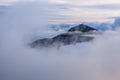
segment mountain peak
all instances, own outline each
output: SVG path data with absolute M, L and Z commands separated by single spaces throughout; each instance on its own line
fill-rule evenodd
M 95 31 L 93 30 L 97 31 L 97 29 L 95 29 L 86 25 L 82 24 L 79 25 L 74 27 L 68 30 L 68 32 L 61 34 L 58 35 L 52 38 L 46 38 L 34 41 L 31 45 L 31 47 L 48 47 L 55 46 L 60 47 L 61 45 L 65 45 L 76 44 L 77 43 L 88 42 L 94 39 L 94 37 L 93 36 L 85 35 L 87 36 L 83 35 L 86 34 L 88 32 L 89 35 L 89 32 L 93 31 L 91 32 Z M 76 31 L 79 31 L 83 33 L 76 33 Z
M 86 32 L 97 31 L 97 29 L 93 28 L 83 24 L 79 24 L 81 25 L 78 25 L 68 30 L 68 32 L 76 32 L 74 31 Z

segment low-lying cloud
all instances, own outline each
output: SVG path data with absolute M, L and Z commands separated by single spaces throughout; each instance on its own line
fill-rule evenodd
M 120 78 L 119 73 L 120 75 L 120 51 L 119 47 L 120 47 L 119 43 L 120 39 L 119 34 L 120 36 L 120 30 L 119 28 L 114 31 L 110 30 L 103 33 L 105 34 L 101 35 L 97 35 L 93 42 L 87 43 L 83 43 L 74 45 L 64 46 L 62 47 L 58 50 L 54 49 L 50 49 L 38 50 L 30 48 L 27 45 L 29 41 L 29 40 L 33 35 L 30 34 L 36 33 L 37 30 L 39 34 L 43 34 L 45 30 L 45 32 L 51 31 L 46 27 L 49 19 L 48 16 L 49 13 L 44 13 L 46 10 L 47 6 L 44 5 L 45 10 L 40 7 L 35 3 L 30 5 L 26 4 L 16 5 L 15 7 L 11 7 L 6 13 L 3 17 L 0 23 L 0 38 L 1 36 L 0 43 L 0 80 L 119 80 Z

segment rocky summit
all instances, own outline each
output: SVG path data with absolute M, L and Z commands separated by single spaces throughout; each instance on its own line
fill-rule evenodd
M 81 24 L 79 25 L 74 27 L 68 30 L 68 32 L 77 32 L 75 31 L 82 32 L 90 32 L 97 31 L 97 29 L 93 28 L 83 24 Z
M 37 40 L 31 43 L 30 46 L 34 48 L 49 47 L 59 47 L 63 45 L 67 45 L 79 43 L 92 41 L 94 38 L 93 36 L 90 36 L 90 34 L 95 32 L 98 30 L 96 29 L 91 27 L 83 24 L 80 24 L 80 25 L 70 28 L 66 33 L 60 34 L 52 38 L 46 38 Z

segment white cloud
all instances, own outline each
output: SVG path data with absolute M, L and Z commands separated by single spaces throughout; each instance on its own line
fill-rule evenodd
M 80 5 L 93 5 L 96 4 L 94 5 L 98 4 L 96 5 L 103 4 L 116 4 L 120 3 L 120 1 L 118 0 L 106 0 L 102 1 L 94 0 L 44 0 L 46 1 L 50 1 L 56 3 L 66 3 Z M 23 1 L 43 1 L 41 0 L 0 0 L 0 3 L 6 3 L 4 2 L 10 3 L 8 2 L 12 3 L 10 2 Z
M 17 0 L 0 0 L 0 4 L 10 4 L 11 3 L 19 1 Z
M 49 17 L 51 14 L 59 12 L 59 10 L 55 6 L 41 3 L 42 4 L 36 3 L 24 3 L 22 4 L 17 4 L 10 7 L 6 13 L 7 14 L 3 14 L 0 22 L 0 75 L 0 80 L 119 80 L 120 78 L 120 49 L 120 30 L 114 31 L 108 31 L 103 34 L 105 35 L 97 36 L 97 38 L 91 43 L 86 43 L 74 45 L 66 46 L 63 47 L 58 50 L 54 49 L 50 49 L 40 50 L 31 49 L 26 46 L 27 42 L 24 42 L 24 38 L 28 38 L 32 37 L 26 34 L 31 34 L 31 32 L 36 32 L 34 31 L 38 30 L 40 31 L 39 35 L 43 31 L 49 31 L 45 28 L 44 24 L 45 25 L 48 23 Z M 76 15 L 77 9 L 72 10 L 75 11 L 72 15 Z M 71 11 L 67 11 L 69 12 L 65 12 L 66 14 L 71 13 L 73 12 Z M 56 12 L 48 11 L 52 9 L 52 10 L 56 10 Z M 88 12 L 84 12 L 84 14 L 89 14 L 89 10 Z M 53 14 L 52 17 L 56 17 Z

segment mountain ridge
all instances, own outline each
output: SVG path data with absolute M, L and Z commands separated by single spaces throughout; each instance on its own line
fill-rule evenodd
M 79 24 L 81 25 L 75 26 L 71 28 L 65 33 L 60 34 L 52 38 L 45 38 L 37 40 L 31 43 L 30 46 L 34 48 L 37 47 L 50 47 L 54 46 L 59 47 L 62 45 L 67 45 L 79 43 L 92 41 L 94 38 L 93 36 L 88 36 L 92 33 L 93 35 L 97 30 L 98 32 L 98 30 L 89 26 L 83 24 Z M 86 35 L 87 33 L 87 37 Z

